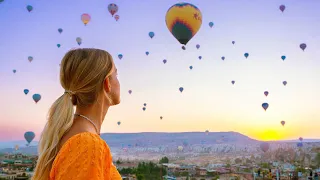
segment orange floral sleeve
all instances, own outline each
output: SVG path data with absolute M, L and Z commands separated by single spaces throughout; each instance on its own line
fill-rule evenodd
M 112 158 L 110 150 L 105 141 L 103 140 L 97 135 L 87 132 L 75 135 L 68 140 L 63 146 L 58 154 L 55 159 L 50 173 L 50 180 L 91 180 L 122 180 L 121 176 L 112 162 Z

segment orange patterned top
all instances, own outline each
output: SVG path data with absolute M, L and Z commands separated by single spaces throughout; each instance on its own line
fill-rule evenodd
M 56 157 L 53 163 L 52 168 L 50 174 L 50 180 L 122 180 L 121 176 L 112 162 L 112 158 L 110 150 L 108 146 L 105 141 L 101 139 L 99 135 L 88 132 L 84 132 L 75 135 L 70 138 L 64 143 Z

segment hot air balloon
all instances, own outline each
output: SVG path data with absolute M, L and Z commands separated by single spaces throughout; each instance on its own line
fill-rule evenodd
M 303 143 L 302 142 L 298 142 L 297 145 L 297 147 L 301 148 L 302 146 L 303 148 Z
M 80 47 L 81 43 L 82 45 L 82 40 L 79 36 L 78 38 L 77 36 L 76 41 Z
M 282 126 L 286 125 L 285 124 L 285 121 L 281 121 Z
M 189 66 L 189 69 L 192 70 L 193 68 L 193 66 Z
M 149 54 L 149 52 L 147 50 L 146 53 L 147 57 Z
M 127 91 L 129 92 L 130 95 L 132 92 L 132 90 Z
M 301 43 L 303 44 L 300 44 L 300 48 L 304 51 L 306 49 L 307 45 L 305 43 Z
M 214 24 L 213 22 L 209 22 L 209 27 L 212 28 Z
M 60 34 L 64 31 L 63 30 L 62 28 L 59 28 L 58 31 Z
M 301 137 L 298 139 L 301 141 L 303 141 L 303 138 Z
M 187 3 L 177 3 L 169 8 L 166 14 L 166 19 L 165 17 L 166 24 L 169 30 L 172 34 L 181 44 L 186 45 L 193 36 L 197 33 L 201 26 L 202 22 L 202 15 L 199 9 L 195 6 L 191 4 Z
M 114 17 L 116 21 L 118 21 L 120 17 L 119 15 L 115 15 L 115 17 Z
M 155 35 L 155 33 L 153 32 L 149 32 L 149 37 L 152 39 Z
M 179 90 L 181 93 L 183 92 L 184 88 L 182 87 L 180 87 Z
M 235 82 L 235 81 L 233 80 L 231 81 L 234 86 Z
M 279 9 L 280 9 L 283 13 L 286 7 L 285 6 L 285 5 L 280 5 Z
M 225 60 L 225 57 L 223 56 L 220 58 L 223 60 Z
M 209 130 L 207 130 L 205 132 L 207 136 L 209 134 Z
M 267 96 L 268 96 L 269 92 L 268 91 L 264 91 L 264 95 Z
M 178 150 L 181 151 L 183 150 L 183 146 L 178 146 Z
M 284 61 L 286 58 L 287 57 L 283 55 L 282 57 L 281 55 L 281 59 Z
M 249 55 L 249 53 L 246 53 L 244 55 L 247 59 Z
M 165 60 L 164 58 L 163 63 L 166 64 L 167 62 L 166 58 Z
M 62 46 L 59 44 L 57 44 L 57 47 L 60 48 Z
M 265 111 L 268 109 L 269 105 L 268 103 L 263 103 L 262 106 Z
M 197 43 L 196 48 L 199 49 L 200 47 L 199 43 L 198 45 Z
M 202 56 L 197 57 L 199 58 L 200 61 L 202 58 Z
M 123 57 L 123 55 L 122 54 L 118 54 L 118 58 L 121 60 Z
M 118 6 L 116 4 L 112 3 L 108 5 L 108 10 L 112 16 L 112 18 L 114 14 L 117 13 L 118 9 Z
M 283 85 L 286 86 L 287 85 L 287 81 L 283 81 Z
M 85 26 L 86 25 L 87 25 L 91 19 L 91 16 L 88 14 L 85 13 L 81 15 L 81 19 Z
M 185 50 L 186 50 L 185 46 L 182 46 L 182 49 Z
M 15 145 L 15 150 L 17 151 L 19 149 L 19 145 Z
M 33 57 L 31 56 L 28 57 L 29 62 L 31 62 L 33 59 Z
M 235 41 L 232 41 L 232 44 L 235 44 Z
M 143 109 L 144 112 L 146 109 L 146 107 L 141 108 Z
M 35 133 L 31 131 L 27 131 L 29 132 L 25 132 L 24 137 L 28 143 L 29 145 L 31 143 L 35 136 Z
M 16 73 L 16 70 L 14 68 L 13 73 Z
M 0 4 L 1 3 L 5 0 L 0 0 Z
M 24 89 L 25 96 L 26 95 L 30 92 L 29 91 L 28 89 Z
M 144 106 L 147 106 L 146 102 L 145 104 L 144 102 Z
M 267 152 L 268 151 L 270 146 L 269 143 L 265 142 L 264 142 L 260 144 L 260 147 L 263 152 Z
M 160 117 L 161 121 L 163 118 L 161 115 Z
M 28 5 L 27 8 L 28 12 L 31 12 L 33 9 L 34 8 L 30 5 Z
M 35 101 L 36 104 L 39 100 L 40 102 L 41 96 L 40 94 L 34 94 L 33 96 L 33 100 Z
M 117 124 L 120 125 L 121 123 L 122 122 L 118 121 Z

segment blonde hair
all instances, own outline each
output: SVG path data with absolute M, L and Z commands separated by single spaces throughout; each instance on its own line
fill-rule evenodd
M 59 143 L 64 134 L 70 129 L 73 123 L 74 113 L 74 106 L 87 106 L 95 102 L 103 88 L 104 80 L 111 75 L 115 68 L 115 66 L 111 55 L 104 50 L 84 48 L 86 49 L 77 49 L 68 51 L 62 60 L 60 72 L 60 81 L 63 88 L 68 91 L 72 91 L 72 93 L 65 93 L 55 101 L 49 110 L 48 115 L 48 120 L 41 135 L 38 148 L 39 156 L 32 180 L 48 180 L 53 163 L 59 149 Z

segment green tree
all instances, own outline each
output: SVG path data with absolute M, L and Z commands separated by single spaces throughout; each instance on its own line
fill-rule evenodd
M 169 163 L 169 159 L 166 157 L 162 157 L 164 158 L 161 158 L 159 162 L 160 164 L 165 163 Z
M 320 169 L 320 153 L 317 153 L 317 155 L 315 159 L 316 163 L 316 164 Z
M 119 158 L 116 162 L 116 164 L 121 164 L 121 160 L 120 162 Z

